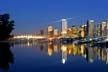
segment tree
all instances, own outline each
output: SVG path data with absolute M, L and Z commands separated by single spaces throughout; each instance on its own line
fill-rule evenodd
M 14 21 L 12 20 L 10 20 L 10 18 L 9 14 L 2 14 L 4 15 L 0 15 L 0 41 L 3 40 L 7 40 L 10 36 L 10 34 L 14 28 Z

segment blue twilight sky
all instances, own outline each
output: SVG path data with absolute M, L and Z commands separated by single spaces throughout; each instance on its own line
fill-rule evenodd
M 108 18 L 108 0 L 0 0 L 0 14 L 7 13 L 9 13 L 11 17 L 11 19 L 15 20 L 15 31 L 14 29 L 13 33 L 33 33 L 38 31 L 38 30 L 47 28 L 47 24 L 48 26 L 49 24 L 60 28 L 61 24 L 59 23 L 54 23 L 52 22 L 57 21 L 63 18 L 74 18 L 71 20 L 69 20 L 69 26 L 71 26 L 75 24 L 79 25 L 84 24 L 87 22 L 85 21 L 89 19 L 93 19 L 97 22 L 103 21 L 104 20 Z M 76 17 L 79 16 L 81 17 Z

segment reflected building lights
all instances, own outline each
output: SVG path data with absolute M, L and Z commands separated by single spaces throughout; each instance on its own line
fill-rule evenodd
M 51 56 L 53 52 L 52 48 L 48 47 L 48 55 Z
M 53 44 L 54 43 L 50 42 L 48 44 L 48 54 L 50 57 L 53 53 Z
M 81 54 L 84 55 L 84 51 L 85 47 L 84 45 L 81 45 Z
M 108 49 L 106 49 L 107 55 L 106 64 L 108 64 Z
M 51 41 L 47 43 L 48 42 L 36 41 L 21 41 L 21 44 L 20 42 L 16 42 L 15 45 L 23 47 L 30 48 L 33 46 L 35 46 L 35 47 L 40 49 L 40 52 L 46 52 L 47 51 L 48 56 L 52 56 L 54 53 L 59 54 L 60 51 L 62 54 L 62 60 L 61 60 L 63 65 L 64 64 L 65 64 L 67 60 L 67 56 L 69 55 L 72 56 L 70 55 L 76 56 L 77 56 L 77 55 L 82 57 L 88 61 L 90 63 L 92 63 L 96 60 L 103 61 L 101 62 L 106 62 L 107 65 L 108 63 L 108 49 L 105 47 L 96 47 L 92 48 L 94 47 L 90 47 L 88 48 L 87 46 L 83 45 L 67 44 L 61 44 L 61 45 L 58 43 L 54 43 L 54 40 L 52 43 Z
M 73 52 L 71 53 L 75 56 L 78 52 L 78 49 L 76 45 L 74 44 L 72 44 L 72 45 Z
M 62 62 L 64 65 L 67 60 L 67 47 L 65 45 L 61 45 L 62 55 Z
M 72 51 L 70 47 L 68 50 L 68 54 L 71 55 Z
M 94 61 L 93 49 L 94 48 L 88 48 L 88 51 L 87 58 L 90 63 L 93 63 Z
M 56 44 L 54 44 L 54 52 L 58 53 L 58 45 Z
M 31 43 L 27 42 L 27 46 L 30 46 L 30 44 Z
M 106 49 L 104 47 L 102 50 L 102 60 L 105 61 L 106 61 L 106 57 L 107 59 L 106 54 Z

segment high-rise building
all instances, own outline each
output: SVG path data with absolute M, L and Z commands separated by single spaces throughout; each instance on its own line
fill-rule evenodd
M 97 34 L 99 37 L 102 36 L 102 28 L 101 24 L 98 24 L 97 27 Z
M 94 20 L 88 20 L 87 23 L 87 36 L 90 37 L 94 37 L 95 36 L 95 32 L 96 30 Z
M 53 27 L 49 25 L 48 28 L 48 32 L 47 30 L 48 34 L 48 37 L 53 37 Z
M 106 21 L 107 28 L 108 30 L 108 18 Z
M 66 19 L 62 19 L 62 35 L 66 35 L 67 33 L 67 20 Z
M 106 32 L 107 26 L 106 21 L 103 21 L 101 24 L 102 29 L 101 27 L 102 32 L 102 36 L 106 36 L 107 34 L 107 30 Z
M 82 25 L 81 28 L 81 37 L 86 37 L 87 35 L 87 25 L 85 24 L 86 25 Z
M 54 36 L 57 37 L 59 36 L 59 30 L 58 29 L 54 29 Z
M 107 32 L 106 30 L 107 34 L 107 38 L 108 36 L 108 18 L 106 21 L 107 29 L 106 27 Z

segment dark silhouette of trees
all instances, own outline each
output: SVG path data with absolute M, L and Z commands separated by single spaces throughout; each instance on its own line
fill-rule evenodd
M 9 63 L 14 63 L 14 58 L 12 53 L 10 49 L 10 44 L 8 42 L 2 43 L 4 42 L 0 42 L 0 69 L 7 70 L 9 69 Z
M 10 34 L 14 28 L 14 21 L 12 20 L 10 20 L 10 18 L 9 14 L 2 14 L 4 15 L 0 15 L 0 41 L 5 40 L 7 40 L 10 36 Z

